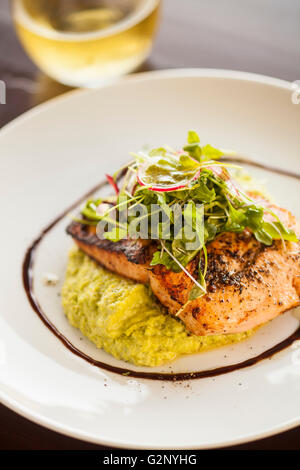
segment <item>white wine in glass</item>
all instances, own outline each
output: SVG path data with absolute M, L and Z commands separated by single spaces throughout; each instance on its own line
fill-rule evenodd
M 157 26 L 159 14 L 160 0 L 13 0 L 13 16 L 19 38 L 28 54 L 41 70 L 54 79 L 66 85 L 86 87 L 95 87 L 111 80 L 115 77 L 131 72 L 141 65 L 150 52 Z

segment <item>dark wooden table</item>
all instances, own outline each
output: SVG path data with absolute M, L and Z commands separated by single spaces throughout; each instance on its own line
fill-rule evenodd
M 142 70 L 182 67 L 201 67 L 233 69 L 265 74 L 292 81 L 300 79 L 300 0 L 164 0 L 163 18 L 157 40 L 152 54 Z M 39 73 L 19 44 L 13 29 L 9 11 L 9 0 L 0 0 L 0 79 L 5 81 L 7 88 L 7 105 L 0 105 L 0 127 L 33 106 L 59 94 L 66 92 L 68 88 L 58 84 Z M 0 449 L 104 449 L 104 448 L 63 436 L 36 425 L 0 405 Z M 300 428 L 263 440 L 236 447 L 234 449 L 300 449 Z

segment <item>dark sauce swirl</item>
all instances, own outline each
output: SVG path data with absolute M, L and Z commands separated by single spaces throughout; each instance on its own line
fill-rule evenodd
M 271 348 L 258 355 L 239 363 L 213 369 L 195 372 L 173 373 L 161 373 L 137 371 L 125 368 L 117 367 L 98 361 L 87 355 L 74 346 L 55 326 L 48 318 L 46 314 L 42 309 L 34 293 L 33 276 L 33 268 L 36 250 L 43 239 L 66 215 L 91 195 L 106 185 L 106 182 L 102 182 L 91 190 L 68 208 L 45 228 L 33 242 L 26 252 L 23 263 L 23 284 L 28 299 L 33 309 L 43 322 L 49 329 L 70 351 L 91 364 L 102 369 L 128 377 L 147 379 L 171 381 L 179 381 L 212 377 L 228 373 L 254 365 L 263 360 L 269 358 L 293 344 L 293 342 L 300 339 L 300 327 L 292 334 L 287 338 Z M 263 169 L 290 177 L 300 179 L 300 175 L 291 172 L 268 166 L 245 159 L 233 158 L 229 161 L 251 165 Z

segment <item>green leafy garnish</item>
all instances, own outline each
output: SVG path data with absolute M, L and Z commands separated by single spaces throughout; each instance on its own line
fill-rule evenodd
M 115 242 L 133 235 L 132 226 L 140 238 L 150 238 L 157 241 L 157 249 L 153 255 L 151 266 L 164 265 L 167 269 L 177 272 L 182 271 L 193 280 L 194 286 L 189 295 L 190 301 L 206 293 L 207 252 L 206 247 L 219 234 L 226 232 L 235 232 L 240 233 L 247 229 L 251 231 L 258 241 L 266 245 L 271 245 L 274 240 L 297 242 L 297 237 L 294 231 L 286 227 L 278 217 L 262 203 L 250 198 L 238 185 L 228 170 L 236 166 L 219 161 L 222 152 L 208 144 L 201 147 L 198 133 L 189 130 L 187 142 L 181 151 L 177 152 L 168 147 L 160 147 L 147 152 L 140 152 L 133 154 L 134 160 L 129 165 L 118 195 L 114 197 L 114 203 L 104 214 L 99 211 L 102 200 L 89 200 L 82 209 L 83 223 L 92 224 L 100 223 L 108 226 L 102 230 L 106 239 Z M 198 275 L 194 278 L 186 268 L 189 263 L 198 256 Z M 114 179 L 120 174 L 120 170 L 114 174 Z

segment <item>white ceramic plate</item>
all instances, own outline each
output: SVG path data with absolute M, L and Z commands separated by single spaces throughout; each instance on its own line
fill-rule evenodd
M 7 126 L 0 134 L 1 216 L 0 313 L 0 395 L 3 403 L 31 420 L 62 433 L 94 442 L 120 447 L 181 449 L 218 447 L 263 437 L 300 424 L 300 355 L 299 342 L 269 359 L 247 368 L 215 377 L 174 383 L 133 378 L 112 373 L 96 367 L 70 352 L 42 322 L 30 305 L 22 285 L 22 262 L 27 248 L 49 222 L 101 180 L 105 172 L 111 172 L 128 159 L 128 153 L 146 144 L 166 144 L 178 145 L 185 139 L 188 128 L 198 129 L 203 141 L 226 148 L 232 148 L 261 162 L 300 173 L 300 106 L 292 103 L 291 84 L 279 80 L 237 72 L 209 70 L 184 70 L 152 73 L 134 76 L 112 86 L 93 91 L 73 92 L 31 111 Z M 62 281 L 70 241 L 63 232 L 68 219 L 62 219 L 45 237 L 38 248 L 33 272 L 35 295 L 51 322 L 80 350 L 94 359 L 124 368 L 129 366 L 112 358 L 81 338 L 80 333 L 69 326 L 63 315 L 58 294 L 61 286 L 45 287 L 41 279 L 44 272 L 57 273 Z M 244 343 L 196 356 L 183 358 L 157 371 L 187 372 L 212 368 L 249 359 L 282 341 L 297 329 L 299 322 L 291 311 L 272 322 Z M 276 199 L 300 218 L 299 197 L 300 181 L 295 178 L 252 167 L 250 171 L 257 177 L 264 180 Z

